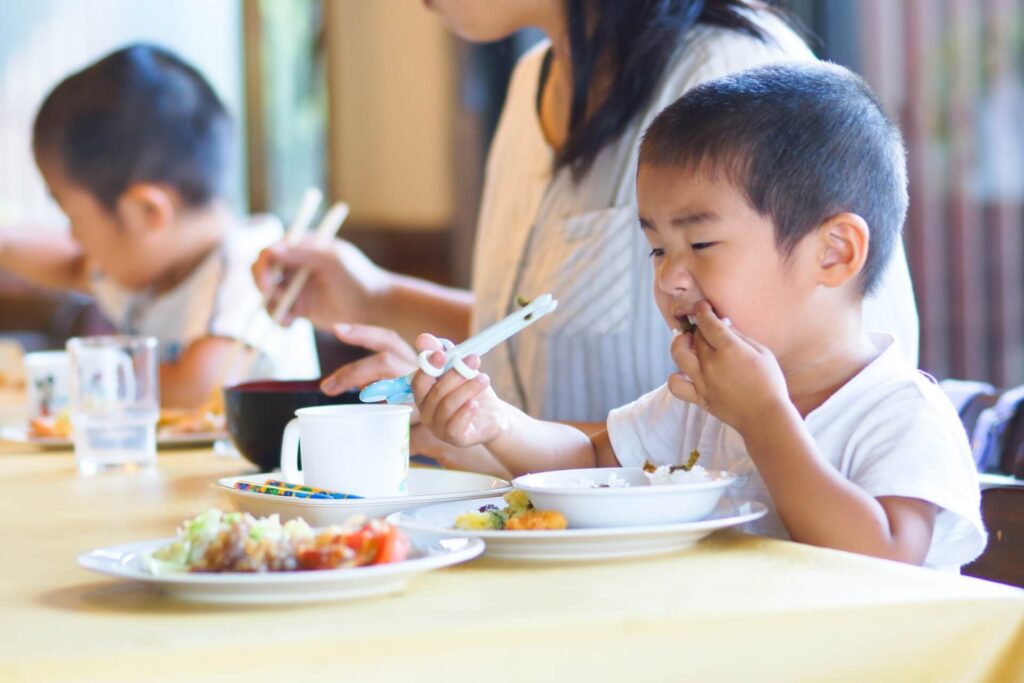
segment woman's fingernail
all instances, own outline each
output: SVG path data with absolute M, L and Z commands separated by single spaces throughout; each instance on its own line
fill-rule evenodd
M 335 332 L 339 334 L 346 334 L 352 330 L 351 325 L 346 323 L 339 323 L 334 326 Z
M 324 380 L 323 380 L 320 386 L 322 391 L 327 392 L 334 391 L 336 387 L 337 381 L 332 377 L 330 377 Z
M 484 373 L 479 373 L 476 378 L 480 383 L 485 385 L 489 384 L 489 376 Z

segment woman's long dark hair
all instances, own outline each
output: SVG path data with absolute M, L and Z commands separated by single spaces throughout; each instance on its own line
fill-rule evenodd
M 585 175 L 603 146 L 612 140 L 648 103 L 669 61 L 690 29 L 697 23 L 721 26 L 765 40 L 762 30 L 750 19 L 751 4 L 742 0 L 566 0 L 567 26 L 572 62 L 572 101 L 567 140 L 556 157 L 556 168 L 568 166 L 577 180 Z M 588 117 L 588 96 L 596 67 L 607 64 L 614 69 L 614 76 L 604 99 Z

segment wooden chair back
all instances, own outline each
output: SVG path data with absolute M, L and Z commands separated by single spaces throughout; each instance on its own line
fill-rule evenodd
M 1008 486 L 991 488 L 982 491 L 982 516 L 989 535 L 988 544 L 983 554 L 971 564 L 962 569 L 963 574 L 1024 588 L 1024 487 Z

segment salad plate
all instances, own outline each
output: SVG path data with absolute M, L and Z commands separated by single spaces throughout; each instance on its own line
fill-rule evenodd
M 412 578 L 425 572 L 473 559 L 483 551 L 484 545 L 481 540 L 462 537 L 436 538 L 410 535 L 414 554 L 408 559 L 398 562 L 360 567 L 306 571 L 255 573 L 192 573 L 186 572 L 153 574 L 146 566 L 146 555 L 176 540 L 171 538 L 134 543 L 93 550 L 78 557 L 78 564 L 88 570 L 109 576 L 148 584 L 176 598 L 196 602 L 227 604 L 287 604 L 350 599 L 401 592 Z
M 64 450 L 74 448 L 73 438 L 35 436 L 29 433 L 28 427 L 23 425 L 10 425 L 0 428 L 0 439 L 13 443 L 36 446 L 48 450 Z M 228 438 L 228 434 L 222 431 L 210 432 L 186 432 L 178 433 L 170 431 L 157 430 L 157 446 L 164 448 L 181 448 L 207 446 L 216 441 Z
M 408 493 L 403 496 L 344 499 L 340 500 L 287 497 L 236 489 L 234 484 L 241 481 L 261 484 L 267 481 L 282 478 L 281 473 L 265 473 L 223 478 L 213 486 L 224 495 L 235 509 L 258 517 L 278 514 L 283 521 L 301 517 L 313 527 L 343 523 L 348 518 L 355 515 L 379 517 L 410 508 L 437 503 L 478 499 L 504 494 L 513 488 L 508 481 L 488 475 L 459 471 L 428 468 L 411 468 L 408 477 Z
M 463 530 L 454 528 L 454 520 L 458 515 L 476 510 L 485 505 L 505 506 L 503 498 L 490 498 L 471 502 L 451 502 L 394 513 L 388 517 L 387 521 L 407 531 L 441 537 L 456 534 L 486 542 L 485 555 L 496 558 L 527 561 L 582 561 L 615 559 L 664 553 L 688 548 L 715 531 L 745 524 L 766 515 L 767 508 L 760 502 L 736 502 L 724 496 L 708 516 L 698 521 L 644 526 L 517 531 L 499 530 Z

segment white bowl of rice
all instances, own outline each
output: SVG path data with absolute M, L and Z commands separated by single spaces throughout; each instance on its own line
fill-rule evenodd
M 726 472 L 710 471 L 696 465 L 689 471 L 675 470 L 663 465 L 651 474 L 640 468 L 599 468 L 563 470 L 530 474 L 519 477 L 512 482 L 515 487 L 526 492 L 536 509 L 560 511 L 566 518 L 569 528 L 587 528 L 644 526 L 690 522 L 702 519 L 712 512 L 725 490 L 736 477 Z

